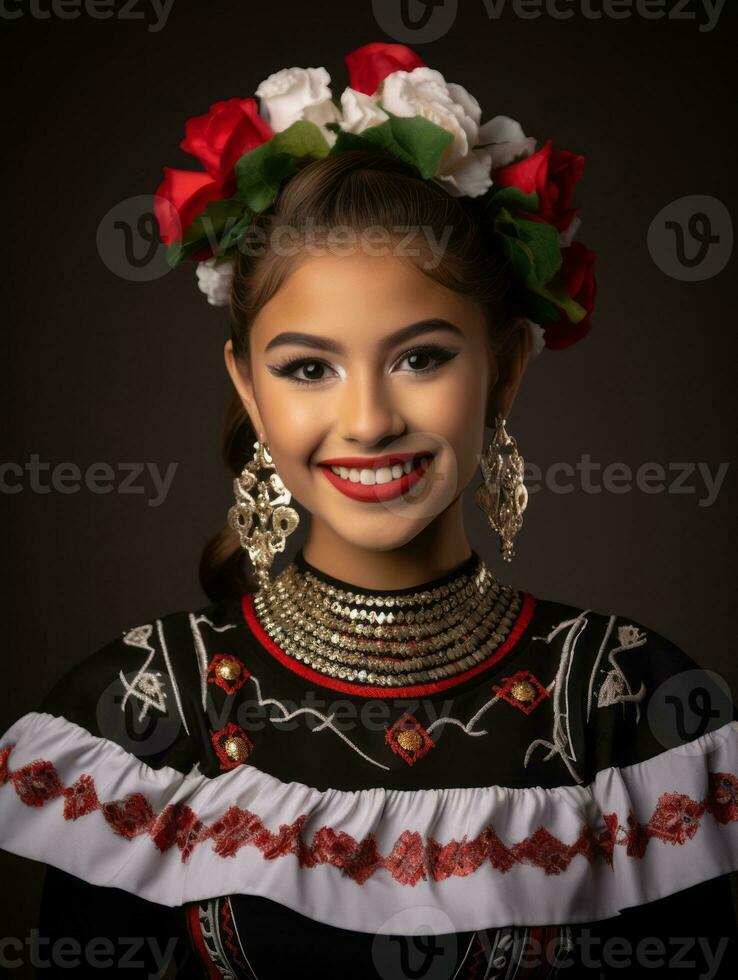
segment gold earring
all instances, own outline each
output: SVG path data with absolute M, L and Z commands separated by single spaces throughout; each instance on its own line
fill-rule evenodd
M 239 535 L 241 546 L 247 551 L 254 566 L 260 587 L 266 587 L 269 583 L 269 572 L 276 554 L 285 550 L 286 537 L 296 529 L 300 519 L 296 510 L 288 505 L 293 497 L 278 475 L 267 444 L 259 439 L 254 445 L 255 452 L 253 457 L 245 466 L 233 484 L 236 503 L 228 510 L 228 523 Z M 266 479 L 256 481 L 261 470 L 273 471 Z M 270 491 L 276 495 L 270 497 Z
M 486 515 L 492 528 L 500 535 L 502 559 L 509 562 L 514 557 L 513 540 L 523 523 L 522 515 L 528 500 L 528 493 L 523 481 L 524 461 L 518 451 L 515 439 L 509 436 L 505 429 L 505 419 L 497 415 L 492 439 L 480 462 L 484 483 L 475 491 L 475 500 Z

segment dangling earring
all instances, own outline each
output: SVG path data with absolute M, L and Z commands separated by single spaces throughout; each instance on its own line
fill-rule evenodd
M 523 523 L 522 515 L 528 500 L 528 494 L 523 480 L 524 460 L 517 450 L 516 441 L 505 431 L 505 419 L 496 415 L 493 437 L 480 462 L 484 483 L 475 491 L 475 500 L 486 515 L 492 528 L 500 535 L 502 559 L 509 562 L 514 557 L 513 540 Z
M 296 510 L 288 505 L 292 496 L 283 483 L 277 472 L 266 442 L 259 440 L 254 443 L 255 454 L 245 466 L 233 484 L 236 503 L 228 510 L 228 523 L 239 535 L 241 546 L 247 551 L 254 566 L 260 587 L 266 587 L 269 583 L 269 572 L 276 554 L 285 550 L 286 537 L 296 529 L 300 519 Z M 260 470 L 273 470 L 268 479 L 256 482 Z M 254 517 L 258 518 L 258 525 L 254 525 Z M 256 487 L 255 496 L 250 492 Z M 277 496 L 270 497 L 270 490 Z

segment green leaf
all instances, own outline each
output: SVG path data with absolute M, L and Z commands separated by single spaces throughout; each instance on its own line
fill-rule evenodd
M 230 249 L 238 244 L 253 220 L 254 213 L 248 208 L 242 218 L 227 232 L 223 236 L 220 243 L 220 253 L 224 254 Z
M 358 134 L 341 131 L 329 154 L 333 155 L 351 150 L 383 150 L 388 152 L 417 169 L 423 178 L 430 178 L 436 175 L 444 152 L 453 140 L 453 134 L 421 117 L 404 118 L 388 113 L 390 118 L 379 124 L 369 127 Z
M 513 216 L 507 208 L 501 207 L 494 220 L 493 227 L 512 266 L 515 274 L 530 289 L 545 285 L 559 269 L 562 261 L 558 232 L 554 226 Z
M 486 208 L 493 211 L 502 207 L 534 213 L 538 212 L 539 198 L 536 193 L 527 194 L 516 187 L 498 187 L 494 185 L 487 193 L 485 203 Z
M 275 152 L 270 140 L 241 157 L 235 166 L 237 189 L 235 197 L 255 213 L 260 213 L 273 203 L 282 181 L 296 170 L 295 164 L 289 154 Z
M 453 134 L 442 127 L 420 116 L 409 117 L 400 117 L 388 112 L 391 131 L 395 141 L 405 154 L 409 156 L 423 177 L 427 179 L 436 176 L 444 153 L 453 141 Z
M 223 252 L 223 241 L 228 240 L 234 227 L 244 220 L 244 206 L 239 202 L 232 199 L 210 202 L 202 213 L 196 217 L 187 229 L 183 239 L 168 246 L 166 254 L 166 260 L 170 267 L 175 268 L 192 255 L 207 248 L 216 253 Z
M 318 159 L 328 155 L 330 147 L 319 126 L 312 122 L 305 120 L 297 120 L 286 129 L 276 134 L 266 145 L 272 146 L 275 152 L 283 152 L 298 160 L 305 158 Z
M 560 279 L 556 278 L 544 286 L 537 287 L 533 291 L 543 298 L 547 299 L 557 307 L 565 312 L 571 323 L 577 324 L 587 315 L 587 311 L 569 295 Z
M 235 197 L 256 214 L 260 213 L 273 203 L 283 181 L 297 170 L 299 161 L 323 158 L 329 154 L 329 145 L 319 127 L 314 123 L 304 120 L 298 120 L 285 130 L 276 134 L 268 141 L 245 154 L 235 164 L 237 191 Z

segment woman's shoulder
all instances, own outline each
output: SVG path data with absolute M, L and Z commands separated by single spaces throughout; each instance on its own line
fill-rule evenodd
M 705 651 L 687 648 L 673 638 L 669 629 L 654 626 L 650 616 L 635 617 L 626 612 L 615 612 L 537 597 L 531 642 L 549 644 L 558 659 L 557 685 L 563 701 L 561 712 L 570 728 L 579 730 L 589 760 L 587 768 L 592 776 L 605 768 L 643 763 L 665 753 L 678 751 L 684 756 L 686 743 L 693 743 L 692 752 L 708 751 L 714 743 L 725 740 L 738 741 L 738 717 L 729 680 L 709 666 Z
M 68 666 L 33 710 L 22 717 L 4 735 L 3 744 L 18 737 L 27 742 L 31 729 L 77 740 L 91 737 L 112 743 L 154 768 L 168 765 L 185 772 L 198 762 L 200 748 L 194 736 L 201 722 L 209 650 L 226 631 L 237 629 L 237 600 L 226 599 L 189 608 L 183 607 L 148 617 L 133 618 L 125 628 Z

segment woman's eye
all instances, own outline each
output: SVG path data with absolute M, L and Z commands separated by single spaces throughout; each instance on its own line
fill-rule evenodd
M 309 382 L 323 380 L 326 366 L 322 362 L 316 361 L 307 361 L 300 364 L 294 369 L 294 373 L 290 372 L 292 377 L 298 380 Z M 300 377 L 300 372 L 304 373 Z
M 328 367 L 323 361 L 304 359 L 297 359 L 273 366 L 270 370 L 279 377 L 285 377 L 295 384 L 310 385 L 325 380 L 328 375 L 324 373 Z
M 407 361 L 410 366 L 410 373 L 419 374 L 434 371 L 447 361 L 456 356 L 456 352 L 440 347 L 429 346 L 422 348 L 417 348 L 403 355 L 398 364 Z

